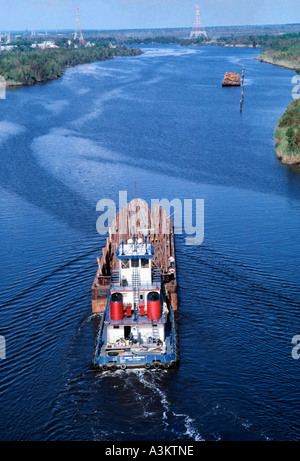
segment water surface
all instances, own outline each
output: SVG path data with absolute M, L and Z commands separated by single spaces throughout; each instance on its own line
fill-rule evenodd
M 189 48 L 157 45 L 143 47 L 144 55 L 78 66 L 67 70 L 62 78 L 47 84 L 8 92 L 6 101 L 1 101 L 0 132 L 0 216 L 1 286 L 0 334 L 6 337 L 7 359 L 0 362 L 1 440 L 290 440 L 299 438 L 298 362 L 291 357 L 291 339 L 299 330 L 299 279 L 300 175 L 277 162 L 274 150 L 274 126 L 291 100 L 293 71 L 261 63 L 254 59 L 259 50 L 226 48 Z M 91 363 L 98 321 L 91 313 L 90 290 L 105 237 L 96 233 L 96 203 L 102 198 L 118 199 L 119 190 L 127 190 L 129 199 L 134 198 L 134 177 L 136 177 L 138 195 L 148 201 L 154 198 L 201 198 L 205 200 L 205 239 L 201 246 L 186 246 L 184 236 L 176 236 L 179 294 L 179 326 L 181 365 L 177 371 L 156 373 L 137 371 L 102 375 L 94 372 Z M 221 88 L 221 82 L 226 71 L 240 72 L 245 68 L 245 99 L 242 115 L 239 110 L 240 88 Z

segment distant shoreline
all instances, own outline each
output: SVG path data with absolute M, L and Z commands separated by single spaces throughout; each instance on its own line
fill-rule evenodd
M 111 59 L 113 59 L 113 57 L 109 57 L 111 58 L 102 58 L 95 61 L 85 62 L 79 62 L 75 64 L 72 66 L 69 65 L 64 67 L 61 74 L 59 75 L 53 75 L 43 79 L 27 82 L 7 81 L 6 84 L 6 88 L 16 88 L 20 87 L 33 86 L 39 84 L 50 82 L 62 77 L 64 73 L 67 68 L 75 67 L 78 65 L 86 64 L 94 62 L 106 60 Z
M 16 88 L 20 87 L 33 86 L 37 84 L 49 82 L 57 79 L 61 77 L 62 77 L 63 73 L 62 75 L 58 75 L 47 78 L 41 80 L 37 80 L 32 82 L 22 82 L 10 81 L 6 82 L 6 88 Z M 63 70 L 65 71 L 65 70 L 67 67 Z
M 255 57 L 255 59 L 260 60 L 258 61 L 274 65 L 278 67 L 281 67 L 296 71 L 297 73 L 298 68 L 297 64 L 292 64 L 285 60 L 280 61 L 276 61 L 271 57 L 266 57 L 262 55 L 263 51 L 260 55 Z
M 6 52 L 0 55 L 0 75 L 4 76 L 6 88 L 19 88 L 49 82 L 61 77 L 67 68 L 76 66 L 82 64 L 88 64 L 94 62 L 108 60 L 118 56 L 137 56 L 142 54 L 142 50 L 138 48 L 129 48 L 124 46 L 118 47 L 95 47 L 91 48 L 75 49 L 68 49 L 62 48 L 57 50 L 33 51 L 18 51 Z

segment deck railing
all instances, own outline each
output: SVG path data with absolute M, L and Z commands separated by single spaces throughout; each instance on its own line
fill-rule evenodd
M 152 283 L 141 283 L 138 285 L 138 289 L 141 290 L 153 290 L 160 289 L 161 287 L 161 283 L 162 279 L 161 270 L 159 269 L 153 269 L 152 272 Z M 119 269 L 112 271 L 111 282 L 111 288 L 112 290 L 116 290 L 122 288 L 122 291 L 127 291 L 125 290 L 131 291 L 133 288 L 133 284 L 129 284 L 127 285 L 120 282 L 119 275 Z

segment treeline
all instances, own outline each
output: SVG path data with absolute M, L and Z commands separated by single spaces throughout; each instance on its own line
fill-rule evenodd
M 236 46 L 241 45 L 259 47 L 264 49 L 269 48 L 280 49 L 283 45 L 288 47 L 295 43 L 299 42 L 300 38 L 300 33 L 287 33 L 289 34 L 273 35 L 267 34 L 253 35 L 253 34 L 241 36 L 232 35 L 230 36 L 221 36 L 215 40 L 216 44 L 223 46 Z
M 295 70 L 300 74 L 300 34 L 288 34 L 278 37 L 274 37 L 272 41 L 265 46 L 263 51 L 260 54 L 258 58 L 259 60 L 271 63 L 277 65 L 288 67 Z
M 180 42 L 179 42 L 181 46 L 200 46 L 208 44 L 211 44 L 216 45 L 216 42 L 206 38 L 203 36 L 204 37 L 195 38 L 189 39 L 191 38 L 180 40 Z
M 192 39 L 194 40 L 187 39 L 181 37 L 169 35 L 160 35 L 156 36 L 141 36 L 143 37 L 135 36 L 122 36 L 118 38 L 114 36 L 101 37 L 91 38 L 92 41 L 99 44 L 116 43 L 124 45 L 140 45 L 163 44 L 179 44 L 185 46 L 197 44 L 202 44 L 208 40 L 206 38 Z
M 135 38 L 134 37 L 124 38 L 121 43 L 132 44 L 146 44 L 144 45 L 151 44 L 179 44 L 181 41 L 181 39 L 175 36 L 154 36 L 156 37 Z
M 267 34 L 257 35 L 249 34 L 251 35 L 235 35 L 221 36 L 217 38 L 213 39 L 207 39 L 203 37 L 190 39 L 180 40 L 179 43 L 186 46 L 193 45 L 206 45 L 229 46 L 238 46 L 242 45 L 252 47 L 258 47 L 266 49 L 280 50 L 284 48 L 288 49 L 293 46 L 299 46 L 300 40 L 300 33 L 287 33 L 289 34 L 275 35 L 271 35 Z
M 88 41 L 89 40 L 100 45 L 115 44 L 127 46 L 130 45 L 140 45 L 145 44 L 143 45 L 160 44 L 180 44 L 182 40 L 175 36 L 168 36 L 170 35 L 162 36 L 150 36 L 146 37 L 130 36 L 121 36 L 120 37 L 114 36 L 109 36 L 103 37 L 103 36 L 88 38 L 85 40 Z M 61 40 L 57 40 L 56 43 L 61 47 Z
M 133 45 L 131 44 L 140 45 L 165 44 L 178 44 L 184 46 L 196 45 L 200 45 L 208 43 L 208 39 L 204 38 L 194 39 L 182 38 L 175 36 L 168 35 L 164 36 L 160 36 L 138 37 L 124 37 L 117 39 L 113 36 L 105 38 L 101 37 L 94 39 L 93 37 L 93 42 L 106 43 L 110 42 L 113 43 L 117 43 L 125 45 Z
M 276 149 L 278 156 L 282 159 L 291 158 L 300 155 L 300 99 L 295 99 L 289 106 L 286 111 L 279 120 L 275 133 L 276 143 Z
M 68 67 L 100 60 L 111 59 L 115 56 L 130 56 L 137 55 L 142 53 L 140 49 L 121 46 L 115 47 L 95 45 L 96 46 L 85 48 L 81 47 L 68 49 L 67 48 L 55 49 L 30 49 L 26 51 L 14 50 L 8 52 L 4 51 L 0 53 L 0 75 L 4 77 L 8 85 L 21 84 L 31 84 L 51 80 L 62 75 L 66 67 Z

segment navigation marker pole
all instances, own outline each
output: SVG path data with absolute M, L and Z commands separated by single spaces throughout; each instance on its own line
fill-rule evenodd
M 244 99 L 244 79 L 245 69 L 243 66 L 242 77 L 242 90 L 240 104 L 240 112 L 242 112 L 242 108 Z

